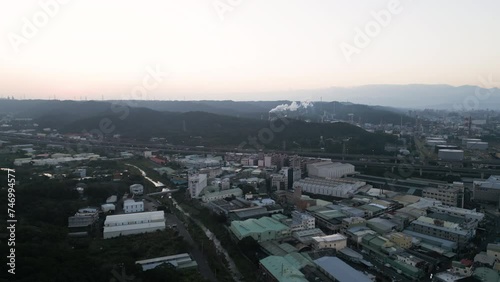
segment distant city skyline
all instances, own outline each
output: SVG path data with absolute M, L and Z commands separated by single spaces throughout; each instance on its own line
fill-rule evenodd
M 495 33 L 500 25 L 500 2 L 492 0 L 479 2 L 442 0 L 438 2 L 428 0 L 342 1 L 320 0 L 313 2 L 294 0 L 251 0 L 232 1 L 222 0 L 150 1 L 146 2 L 128 1 L 31 0 L 27 1 L 0 1 L 0 96 L 31 99 L 86 99 L 90 100 L 142 98 L 148 100 L 297 100 L 289 94 L 301 90 L 384 84 L 446 84 L 454 86 L 468 85 L 484 87 L 500 87 L 500 38 Z M 333 100 L 320 94 L 302 95 L 302 100 Z M 485 85 L 478 77 L 491 77 L 495 85 Z

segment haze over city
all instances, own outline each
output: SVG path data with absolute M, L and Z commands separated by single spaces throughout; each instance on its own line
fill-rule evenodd
M 312 3 L 298 0 L 277 1 L 251 0 L 232 1 L 233 6 L 221 1 L 189 0 L 185 1 L 148 1 L 147 5 L 133 1 L 56 1 L 57 7 L 49 5 L 47 9 L 36 1 L 0 1 L 0 95 L 31 99 L 127 99 L 127 95 L 146 75 L 148 65 L 169 75 L 144 98 L 163 100 L 271 100 L 288 99 L 294 91 L 306 90 L 294 98 L 314 100 L 350 100 L 344 95 L 335 95 L 335 90 L 324 94 L 307 93 L 307 90 L 380 84 L 446 84 L 454 86 L 468 85 L 486 87 L 499 87 L 498 83 L 486 86 L 481 83 L 478 76 L 500 78 L 500 37 L 495 35 L 500 23 L 500 3 L 494 0 L 481 1 L 481 5 L 470 1 L 333 1 L 323 0 Z M 380 15 L 379 31 L 372 27 L 374 36 L 368 35 L 369 43 L 365 46 L 355 45 L 358 30 L 366 34 L 366 26 L 377 19 L 374 14 Z M 346 45 L 357 49 L 355 53 L 346 53 Z M 382 97 L 376 103 L 383 105 L 386 101 Z M 41 13 L 49 13 L 47 23 Z M 391 4 L 393 11 L 386 14 Z M 36 31 L 30 30 L 30 22 Z

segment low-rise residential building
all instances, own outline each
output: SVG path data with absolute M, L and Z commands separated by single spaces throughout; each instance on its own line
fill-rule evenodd
M 307 209 L 306 212 L 315 218 L 317 226 L 325 229 L 333 233 L 336 233 L 340 231 L 342 224 L 342 219 L 347 216 L 340 211 L 334 210 L 320 206 L 312 206 Z
M 398 253 L 402 251 L 402 249 L 398 247 L 392 242 L 388 239 L 374 234 L 368 234 L 363 236 L 361 242 L 362 248 L 369 253 L 380 258 L 382 258 Z
M 368 218 L 374 217 L 383 214 L 386 210 L 387 208 L 384 206 L 379 205 L 374 203 L 369 203 L 371 204 L 366 204 L 359 207 L 359 209 L 363 210 L 365 213 L 365 217 Z
M 471 276 L 473 273 L 473 266 L 472 262 L 464 263 L 463 263 L 460 261 L 452 261 L 451 273 L 452 272 L 456 274 L 461 275 L 465 277 Z
M 417 268 L 422 268 L 425 263 L 425 261 L 406 252 L 402 252 L 395 255 L 396 259 L 397 260 Z
M 443 205 L 436 205 L 429 208 L 429 211 L 437 213 L 441 213 L 446 214 L 452 216 L 460 217 L 466 219 L 473 219 L 478 221 L 476 222 L 479 222 L 483 220 L 485 215 L 482 213 L 471 210 L 455 207 Z
M 313 241 L 313 237 L 318 237 L 325 236 L 324 232 L 321 229 L 317 228 L 313 228 L 315 229 L 311 229 L 296 231 L 292 233 L 292 236 L 300 242 L 307 245 L 311 244 Z
M 292 214 L 292 222 L 291 227 L 292 231 L 297 231 L 302 230 L 311 229 L 315 228 L 315 218 L 312 216 L 305 213 L 301 213 L 298 211 L 293 211 Z
M 347 245 L 347 237 L 346 237 L 341 234 L 332 234 L 334 235 L 330 235 L 318 237 L 312 237 L 312 245 L 314 249 L 332 248 L 333 249 L 339 250 L 345 248 Z
M 398 225 L 389 220 L 383 218 L 375 217 L 377 218 L 373 218 L 366 221 L 366 226 L 377 232 L 379 234 L 384 235 L 395 230 L 397 226 Z
M 388 238 L 398 246 L 402 248 L 407 249 L 411 248 L 413 244 L 413 239 L 410 235 L 402 233 L 403 232 L 396 232 L 388 235 L 387 234 L 387 238 Z
M 340 231 L 341 234 L 346 235 L 347 230 L 352 227 L 359 226 L 364 226 L 366 225 L 366 221 L 364 218 L 358 217 L 347 217 L 349 218 L 344 218 L 342 219 L 342 223 Z
M 448 240 L 456 242 L 461 246 L 465 246 L 475 235 L 475 229 L 466 229 L 462 228 L 459 224 L 455 223 L 432 218 L 424 216 L 422 216 L 412 222 L 410 227 L 412 231 Z
M 422 190 L 422 196 L 426 198 L 430 198 L 435 199 L 441 201 L 445 205 L 457 207 L 458 206 L 463 207 L 463 202 L 464 184 L 460 182 L 455 182 L 451 185 L 442 185 L 441 187 L 435 188 L 429 187 Z

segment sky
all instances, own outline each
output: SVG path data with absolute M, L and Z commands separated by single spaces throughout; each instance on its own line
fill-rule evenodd
M 122 99 L 201 100 L 205 99 L 258 100 L 286 99 L 289 91 L 333 87 L 348 87 L 372 84 L 425 84 L 480 85 L 479 76 L 491 76 L 500 82 L 500 37 L 498 33 L 500 26 L 500 0 L 471 1 L 461 0 L 363 0 L 158 0 L 139 1 L 119 0 L 56 0 L 22 1 L 0 0 L 0 97 L 76 99 Z

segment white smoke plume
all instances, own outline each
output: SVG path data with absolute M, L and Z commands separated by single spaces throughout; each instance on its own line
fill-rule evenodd
M 301 108 L 306 109 L 309 107 L 313 107 L 314 106 L 312 102 L 310 101 L 306 101 L 300 102 L 293 101 L 293 102 L 288 105 L 289 104 L 285 104 L 279 105 L 269 111 L 270 113 L 273 112 L 293 111 L 296 111 Z

